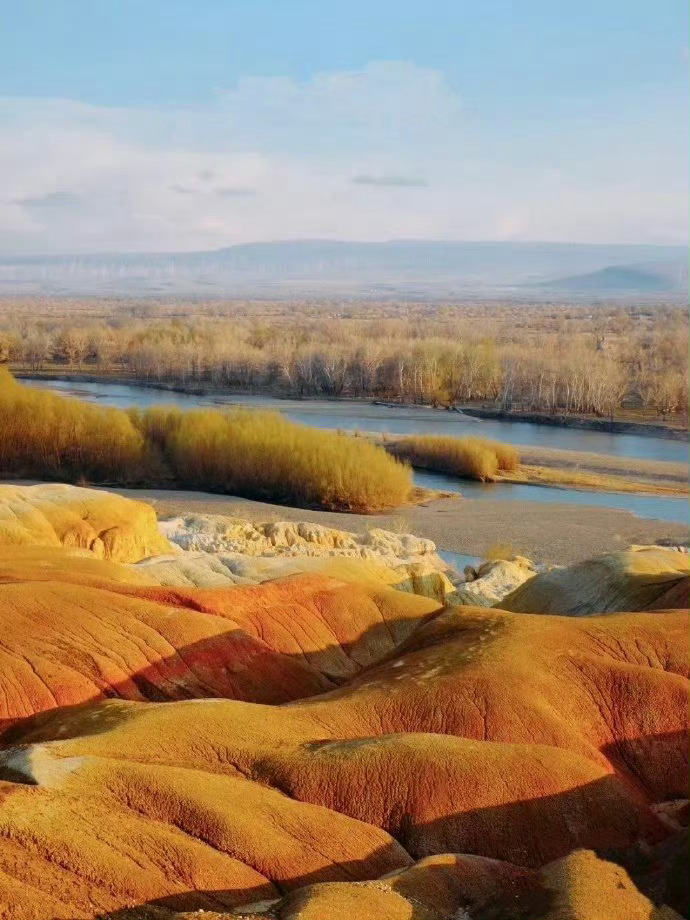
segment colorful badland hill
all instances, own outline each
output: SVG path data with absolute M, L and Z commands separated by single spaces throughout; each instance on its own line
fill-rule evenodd
M 525 612 L 459 604 L 411 591 L 411 582 L 370 557 L 323 556 L 319 567 L 255 584 L 226 583 L 215 587 L 162 584 L 158 565 L 186 559 L 159 531 L 151 507 L 104 493 L 53 486 L 0 492 L 0 590 L 3 630 L 0 646 L 0 917 L 4 920 L 179 920 L 186 916 L 294 920 L 672 920 L 689 913 L 682 861 L 687 842 L 688 614 L 685 610 L 656 609 L 669 588 L 660 571 L 676 579 L 688 559 L 674 550 L 654 550 L 657 593 L 625 612 L 638 560 L 605 565 L 610 596 L 592 591 L 605 613 L 572 616 L 571 600 L 546 599 L 569 608 L 562 616 L 538 608 Z M 562 591 L 576 591 L 584 576 L 577 569 Z M 532 576 L 519 593 L 554 573 Z

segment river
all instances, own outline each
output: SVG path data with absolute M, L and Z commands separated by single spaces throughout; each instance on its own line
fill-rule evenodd
M 599 453 L 622 457 L 688 463 L 688 443 L 644 436 L 545 426 L 525 422 L 475 419 L 461 414 L 420 407 L 391 407 L 351 400 L 287 400 L 258 395 L 202 396 L 118 383 L 24 380 L 25 385 L 49 389 L 103 405 L 124 408 L 165 404 L 185 408 L 237 405 L 249 408 L 278 410 L 294 421 L 325 429 L 373 431 L 395 435 L 416 434 L 438 434 L 459 436 L 473 434 L 523 446 L 533 446 Z M 630 493 L 587 492 L 517 484 L 482 484 L 435 473 L 415 471 L 415 481 L 421 486 L 459 492 L 471 499 L 497 499 L 560 503 L 613 508 L 631 511 L 640 517 L 684 523 L 688 521 L 688 503 L 686 499 Z

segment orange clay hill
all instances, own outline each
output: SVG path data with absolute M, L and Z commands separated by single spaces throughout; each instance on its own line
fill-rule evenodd
M 674 920 L 689 913 L 682 869 L 687 819 L 688 611 L 623 612 L 579 618 L 468 607 L 442 608 L 437 602 L 384 587 L 309 574 L 251 587 L 169 589 L 147 583 L 145 571 L 109 561 L 97 540 L 113 526 L 106 510 L 93 508 L 91 547 L 59 538 L 14 539 L 0 549 L 2 731 L 0 735 L 0 920 L 180 920 L 184 917 L 311 920 Z M 156 532 L 139 536 L 133 523 L 125 544 L 155 549 Z

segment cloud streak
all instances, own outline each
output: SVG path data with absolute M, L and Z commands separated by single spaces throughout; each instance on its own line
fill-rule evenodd
M 380 175 L 358 174 L 351 179 L 351 183 L 355 185 L 373 186 L 393 188 L 414 188 L 425 187 L 429 184 L 425 179 L 411 176 L 391 175 Z
M 257 195 L 257 190 L 252 188 L 234 187 L 220 187 L 213 190 L 216 195 L 222 198 L 240 198 L 253 197 Z
M 41 195 L 35 196 L 29 196 L 14 199 L 13 203 L 24 207 L 38 209 L 48 208 L 49 209 L 61 209 L 67 207 L 73 207 L 81 203 L 81 197 L 73 192 L 62 190 L 58 190 Z

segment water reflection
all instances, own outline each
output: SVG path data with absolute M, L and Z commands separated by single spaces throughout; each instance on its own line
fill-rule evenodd
M 479 557 L 450 551 L 444 550 L 439 550 L 438 555 L 449 565 L 453 567 L 458 574 L 463 574 L 464 568 L 469 565 L 475 568 L 481 564 L 483 560 Z

